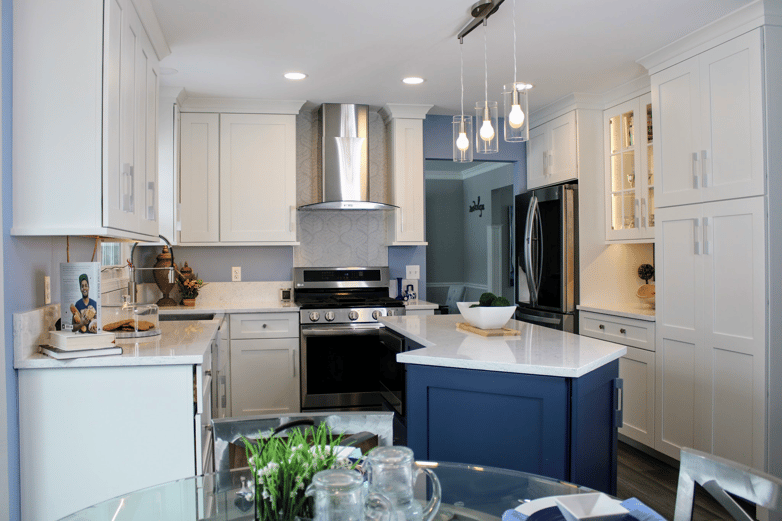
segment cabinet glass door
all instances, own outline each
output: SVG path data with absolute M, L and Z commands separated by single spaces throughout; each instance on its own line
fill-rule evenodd
M 642 100 L 642 105 L 645 109 L 646 117 L 646 174 L 647 178 L 646 183 L 646 194 L 642 200 L 642 206 L 645 206 L 643 218 L 645 219 L 644 226 L 650 229 L 652 236 L 655 221 L 654 190 L 654 162 L 653 145 L 652 105 L 650 100 L 644 103 L 649 96 L 645 96 Z
M 635 161 L 635 132 L 634 123 L 635 111 L 629 110 L 608 119 L 609 128 L 610 150 L 611 230 L 624 230 L 638 227 L 637 221 Z

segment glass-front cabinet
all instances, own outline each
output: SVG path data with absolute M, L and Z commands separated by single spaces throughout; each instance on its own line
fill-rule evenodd
M 614 242 L 649 242 L 654 240 L 654 225 L 655 221 L 654 196 L 653 134 L 651 96 L 647 94 L 610 108 L 604 111 L 605 146 L 606 154 L 606 240 Z

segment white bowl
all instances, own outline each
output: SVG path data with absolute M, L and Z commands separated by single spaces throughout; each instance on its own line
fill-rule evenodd
M 587 494 L 577 494 L 555 497 L 554 501 L 560 511 L 567 521 L 580 521 L 584 520 L 593 521 L 607 521 L 619 519 L 630 512 L 621 506 L 620 502 L 602 493 L 589 493 Z
M 483 307 L 481 306 L 473 308 L 469 307 L 479 302 L 456 302 L 462 316 L 470 325 L 482 329 L 493 329 L 502 328 L 510 319 L 516 310 L 516 306 Z

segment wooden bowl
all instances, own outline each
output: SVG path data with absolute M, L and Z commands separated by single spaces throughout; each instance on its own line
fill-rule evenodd
M 646 298 L 644 299 L 654 298 L 656 293 L 654 284 L 645 284 L 640 286 L 637 292 L 637 296 L 640 298 Z

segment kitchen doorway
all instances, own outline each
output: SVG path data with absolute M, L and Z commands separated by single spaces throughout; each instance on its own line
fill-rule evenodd
M 425 160 L 427 263 L 427 300 L 442 305 L 446 304 L 449 288 L 456 286 L 465 286 L 464 301 L 475 301 L 483 292 L 490 291 L 513 302 L 515 275 L 513 271 L 513 187 L 514 163 L 479 161 L 459 164 L 449 160 Z

